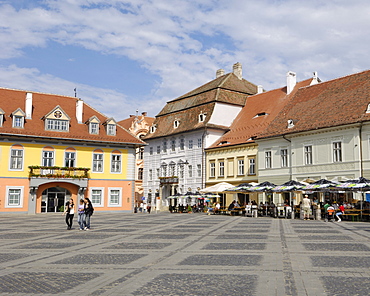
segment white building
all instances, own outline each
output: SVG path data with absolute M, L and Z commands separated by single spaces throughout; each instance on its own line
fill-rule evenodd
M 148 197 L 148 202 L 160 208 L 169 206 L 167 197 L 177 193 L 184 194 L 189 191 L 194 193 L 205 186 L 205 156 L 204 149 L 210 146 L 225 133 L 244 105 L 248 96 L 257 93 L 257 86 L 242 78 L 242 70 L 240 62 L 233 65 L 233 73 L 224 74 L 224 70 L 217 70 L 216 79 L 178 98 L 168 102 L 157 116 L 148 134 L 144 139 L 148 144 L 144 151 L 144 160 L 145 164 L 143 185 L 144 189 L 144 195 Z
M 286 105 L 275 119 L 257 138 L 258 148 L 258 163 L 259 181 L 269 181 L 279 185 L 290 180 L 302 181 L 308 179 L 334 179 L 338 181 L 361 177 L 370 178 L 370 110 L 369 106 L 370 80 L 370 70 L 360 73 L 305 87 L 299 89 L 290 102 Z

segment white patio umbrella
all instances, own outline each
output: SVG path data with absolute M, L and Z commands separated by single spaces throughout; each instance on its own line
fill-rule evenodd
M 231 184 L 226 182 L 222 182 L 214 185 L 200 190 L 200 193 L 221 193 L 225 191 L 225 190 L 233 187 L 235 186 Z
M 234 187 L 235 186 L 231 184 L 226 182 L 222 182 L 214 185 L 200 190 L 200 193 L 222 193 L 227 189 Z M 225 198 L 224 200 L 223 198 L 224 202 L 222 203 L 225 203 Z M 223 205 L 224 207 L 224 204 Z

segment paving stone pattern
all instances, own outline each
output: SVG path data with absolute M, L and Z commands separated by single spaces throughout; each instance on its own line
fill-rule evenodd
M 1 231 L 0 236 L 0 295 L 135 295 L 195 296 L 260 295 L 324 296 L 345 295 L 370 295 L 370 224 L 359 222 L 326 223 L 322 221 L 306 221 L 298 220 L 197 214 L 143 213 L 95 213 L 91 221 L 92 231 L 79 231 L 75 221 L 74 229 L 67 231 L 63 216 L 51 214 L 34 215 L 0 214 Z M 14 225 L 14 218 L 21 222 Z

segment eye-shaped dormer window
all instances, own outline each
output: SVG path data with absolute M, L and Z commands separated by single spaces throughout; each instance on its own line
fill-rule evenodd
M 156 124 L 153 124 L 150 128 L 150 133 L 154 133 L 155 132 L 157 127 Z
M 174 128 L 178 128 L 180 124 L 180 121 L 176 120 L 174 122 Z
M 199 114 L 199 122 L 204 122 L 206 118 L 206 113 L 203 113 Z

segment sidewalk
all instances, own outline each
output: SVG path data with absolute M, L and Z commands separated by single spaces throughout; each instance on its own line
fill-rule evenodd
M 92 231 L 79 231 L 75 218 L 73 230 L 67 230 L 62 214 L 16 215 L 0 215 L 0 295 L 179 295 L 183 296 L 202 295 L 370 295 L 370 224 L 359 222 L 326 223 L 322 221 L 310 221 L 197 214 L 177 214 L 161 213 L 143 214 L 103 213 L 95 212 L 91 220 Z

